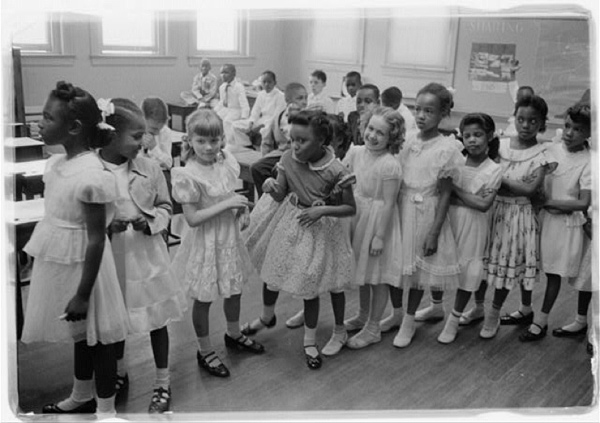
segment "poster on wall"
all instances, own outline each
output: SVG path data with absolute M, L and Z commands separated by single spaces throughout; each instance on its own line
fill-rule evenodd
M 514 84 L 515 78 L 515 72 L 519 69 L 519 64 L 515 57 L 516 51 L 516 44 L 482 43 L 472 43 L 469 68 L 469 77 L 473 91 L 479 91 L 499 93 L 506 92 L 510 83 Z

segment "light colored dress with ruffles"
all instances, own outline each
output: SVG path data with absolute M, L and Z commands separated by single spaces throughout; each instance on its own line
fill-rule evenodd
M 538 225 L 536 215 L 529 197 L 521 196 L 513 197 L 497 195 L 492 208 L 492 218 L 488 270 L 488 284 L 498 289 L 512 289 L 515 285 L 522 284 L 526 290 L 532 290 L 536 280 L 538 260 Z M 500 140 L 499 156 L 504 178 L 516 181 L 524 181 L 531 177 L 534 172 L 541 167 L 555 162 L 547 152 L 547 144 L 537 144 L 529 148 L 521 150 L 515 150 L 510 147 L 510 138 L 504 138 Z
M 450 177 L 453 169 L 465 162 L 458 147 L 459 143 L 453 136 L 447 137 L 440 135 L 427 141 L 422 141 L 418 132 L 411 132 L 400 153 L 403 175 L 400 197 L 400 209 L 402 236 L 403 285 L 407 288 L 442 290 L 451 289 L 457 286 L 460 271 L 456 249 L 456 245 L 447 215 L 442 226 L 438 239 L 437 252 L 429 257 L 424 255 L 425 240 L 435 219 L 435 213 L 439 199 L 438 179 Z
M 164 239 L 160 233 L 150 235 L 134 230 L 130 224 L 125 231 L 113 234 L 111 241 L 117 272 L 130 319 L 131 333 L 146 333 L 161 328 L 174 321 L 181 321 L 187 308 L 187 298 L 179 280 L 175 278 L 170 268 L 171 262 Z M 112 171 L 117 180 L 116 211 L 117 219 L 130 220 L 140 217 L 142 213 L 133 200 L 129 192 L 128 162 L 118 165 L 105 162 L 106 166 Z
M 251 222 L 245 233 L 246 242 L 254 264 L 259 271 L 261 278 L 271 290 L 288 292 L 299 298 L 312 299 L 326 292 L 340 292 L 349 287 L 354 275 L 354 258 L 346 225 L 341 224 L 343 219 L 327 216 L 323 217 L 307 228 L 299 224 L 298 216 L 315 201 L 326 199 L 336 184 L 350 173 L 334 155 L 329 148 L 323 159 L 317 163 L 311 164 L 298 161 L 291 150 L 286 151 L 278 164 L 278 171 L 283 174 L 286 180 L 287 190 L 285 199 L 280 204 L 271 199 L 263 199 L 264 195 L 250 215 Z
M 191 227 L 185 234 L 174 258 L 171 267 L 176 277 L 183 283 L 191 298 L 204 302 L 212 302 L 220 298 L 228 298 L 242 293 L 242 288 L 253 272 L 253 267 L 245 245 L 241 237 L 235 210 L 227 210 L 195 227 Z M 209 208 L 233 196 L 240 170 L 239 165 L 231 153 L 223 151 L 223 156 L 214 164 L 206 166 L 193 159 L 188 160 L 185 166 L 171 169 L 173 199 L 182 204 L 196 204 L 201 209 Z
M 351 230 L 351 239 L 356 262 L 355 285 L 368 285 L 387 284 L 400 287 L 402 276 L 402 242 L 400 220 L 400 213 L 396 199 L 385 235 L 383 252 L 379 255 L 373 256 L 369 253 L 371 242 L 378 228 L 384 204 L 383 193 L 383 185 L 385 180 L 396 180 L 400 183 L 402 176 L 402 167 L 396 158 L 386 151 L 382 154 L 374 155 L 364 146 L 352 146 L 347 153 L 343 162 L 356 177 L 356 183 L 354 187 L 354 194 L 356 205 L 356 215 L 352 217 Z
M 459 263 L 461 271 L 458 287 L 464 291 L 473 292 L 477 290 L 482 280 L 486 279 L 487 271 L 484 265 L 484 261 L 487 257 L 488 249 L 491 209 L 484 212 L 462 205 L 455 205 L 451 204 L 448 213 L 451 227 L 457 246 Z M 487 191 L 498 191 L 502 178 L 502 168 L 488 157 L 476 167 L 466 166 L 466 157 L 465 164 L 457 169 L 453 179 L 454 185 L 471 194 L 480 195 Z
M 43 179 L 45 185 L 44 194 L 45 216 L 36 226 L 32 235 L 24 250 L 34 258 L 30 292 L 28 298 L 22 338 L 22 342 L 46 341 L 50 342 L 86 340 L 88 345 L 109 344 L 123 340 L 128 332 L 129 322 L 117 276 L 109 241 L 107 237 L 97 277 L 92 290 L 86 319 L 75 322 L 69 322 L 58 319 L 77 290 L 81 281 L 88 241 L 83 203 L 107 204 L 107 224 L 111 221 L 115 194 L 115 179 L 111 172 L 104 168 L 100 160 L 94 152 L 87 152 L 67 160 L 64 154 L 53 155 L 48 161 Z
M 555 274 L 564 277 L 574 277 L 578 275 L 583 253 L 584 234 L 583 227 L 586 221 L 583 212 L 577 211 L 568 214 L 562 213 L 554 213 L 544 209 L 540 216 L 540 254 L 541 270 L 548 274 Z M 544 183 L 545 198 L 550 199 L 568 201 L 577 200 L 581 190 L 592 190 L 591 169 L 591 158 L 589 150 L 585 149 L 577 152 L 569 152 L 564 144 L 560 142 L 549 147 L 548 151 L 556 160 L 558 165 L 554 171 L 546 176 Z

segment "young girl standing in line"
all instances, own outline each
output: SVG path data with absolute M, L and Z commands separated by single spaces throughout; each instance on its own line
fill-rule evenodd
M 399 287 L 401 283 L 402 264 L 401 259 L 402 240 L 400 226 L 400 217 L 397 200 L 402 176 L 402 170 L 399 162 L 393 155 L 399 151 L 404 135 L 404 120 L 399 113 L 390 108 L 377 107 L 372 112 L 364 133 L 364 145 L 351 147 L 343 163 L 355 174 L 357 182 L 354 191 L 357 208 L 357 213 L 352 222 L 351 239 L 357 265 L 354 283 L 370 290 L 370 303 L 367 320 L 362 330 L 348 340 L 347 347 L 358 350 L 381 340 L 380 320 L 388 299 L 389 286 Z
M 411 342 L 415 332 L 415 313 L 421 301 L 425 288 L 435 291 L 442 291 L 456 286 L 459 269 L 455 243 L 447 217 L 452 187 L 449 173 L 464 161 L 453 139 L 449 139 L 438 132 L 438 126 L 444 117 L 448 116 L 453 105 L 452 95 L 442 84 L 430 83 L 418 92 L 415 109 L 418 132 L 412 134 L 403 147 L 400 158 L 404 174 L 401 190 L 401 210 L 403 278 L 405 287 L 409 288 L 408 300 L 405 315 L 392 345 L 400 348 L 407 347 Z
M 356 208 L 351 187 L 345 183 L 350 177 L 349 172 L 334 155 L 328 145 L 333 134 L 326 113 L 315 111 L 302 111 L 290 118 L 291 128 L 292 149 L 285 152 L 277 166 L 278 172 L 277 180 L 270 178 L 263 184 L 263 191 L 270 194 L 276 202 L 283 202 L 274 216 L 267 213 L 268 221 L 253 211 L 247 238 L 247 245 L 263 281 L 263 309 L 261 317 L 243 326 L 243 333 L 252 334 L 266 327 L 273 327 L 276 323 L 275 306 L 280 290 L 288 292 L 304 300 L 304 350 L 307 366 L 311 369 L 319 369 L 323 362 L 316 343 L 316 334 L 319 311 L 319 295 L 330 291 L 335 320 L 335 326 L 332 337 L 324 350 L 339 350 L 347 335 L 343 323 L 345 303 L 344 289 L 353 275 L 354 261 L 348 233 L 339 217 L 352 216 Z
M 87 92 L 61 80 L 50 94 L 43 111 L 43 117 L 39 124 L 40 134 L 47 145 L 62 145 L 67 154 L 55 154 L 48 161 L 44 175 L 44 195 L 45 217 L 36 226 L 30 240 L 23 250 L 35 258 L 22 338 L 23 342 L 45 341 L 49 342 L 74 341 L 74 384 L 70 397 L 57 403 L 44 406 L 43 413 L 94 413 L 97 405 L 98 414 L 115 414 L 114 406 L 116 363 L 114 343 L 125 339 L 128 331 L 128 319 L 106 233 L 106 227 L 112 215 L 112 203 L 115 198 L 115 178 L 105 167 L 92 149 L 105 145 L 110 140 L 95 99 Z M 98 401 L 94 400 L 94 380 Z
M 547 146 L 537 143 L 537 133 L 545 131 L 548 109 L 547 104 L 540 96 L 523 97 L 516 105 L 515 122 L 518 134 L 515 138 L 504 138 L 500 140 L 499 157 L 503 173 L 501 186 L 493 205 L 488 270 L 488 283 L 495 288 L 491 311 L 486 314 L 480 336 L 485 339 L 494 338 L 501 324 L 500 310 L 511 289 L 516 285 L 520 285 L 521 295 L 521 305 L 518 311 L 502 317 L 502 323 L 511 325 L 531 323 L 533 319 L 531 304 L 532 291 L 536 279 L 538 254 L 538 226 L 531 199 L 535 197 L 543 183 L 550 159 L 546 151 Z
M 488 249 L 490 218 L 488 211 L 492 205 L 501 182 L 502 168 L 492 160 L 498 155 L 499 140 L 494 134 L 496 128 L 493 120 L 488 114 L 474 113 L 465 116 L 459 126 L 467 156 L 463 166 L 458 167 L 453 178 L 453 193 L 448 214 L 452 231 L 456 241 L 461 272 L 453 310 L 448 316 L 444 329 L 437 339 L 441 343 L 447 344 L 454 341 L 456 337 L 460 318 L 472 292 L 477 290 L 481 281 L 485 278 L 484 259 Z
M 99 151 L 100 157 L 117 178 L 116 214 L 109 227 L 112 249 L 119 279 L 129 314 L 132 333 L 149 333 L 156 367 L 156 376 L 153 395 L 149 407 L 149 413 L 161 413 L 170 410 L 171 396 L 168 362 L 169 350 L 169 337 L 166 325 L 173 321 L 182 320 L 184 312 L 187 308 L 187 299 L 181 287 L 170 271 L 170 258 L 162 234 L 167 228 L 172 208 L 166 181 L 159 166 L 151 159 L 139 155 L 146 127 L 142 111 L 129 99 L 101 100 L 107 111 L 106 122 L 114 128 L 110 143 Z M 119 394 L 129 384 L 124 355 L 125 341 L 116 344 L 117 356 L 117 389 Z
M 186 123 L 188 137 L 183 146 L 182 158 L 186 163 L 185 168 L 172 168 L 172 197 L 182 205 L 185 218 L 191 229 L 185 235 L 172 262 L 175 277 L 187 286 L 190 295 L 194 300 L 192 318 L 198 344 L 197 358 L 199 366 L 213 376 L 228 377 L 231 373 L 218 357 L 211 344 L 209 328 L 209 310 L 211 303 L 220 298 L 224 298 L 224 310 L 227 323 L 227 330 L 224 336 L 225 346 L 258 354 L 265 352 L 263 346 L 240 333 L 239 318 L 242 288 L 253 270 L 249 255 L 240 234 L 240 219 L 247 211 L 248 201 L 245 197 L 234 192 L 240 170 L 239 165 L 231 153 L 223 150 L 224 144 L 223 122 L 215 112 L 209 109 L 199 109 L 189 116 Z
M 545 178 L 544 185 L 545 200 L 541 217 L 540 257 L 541 267 L 547 278 L 547 284 L 541 312 L 535 315 L 532 324 L 519 338 L 523 342 L 539 340 L 546 335 L 549 314 L 559 293 L 562 277 L 573 279 L 578 276 L 583 253 L 585 235 L 583 229 L 586 220 L 584 213 L 590 205 L 592 184 L 591 177 L 591 157 L 587 141 L 590 136 L 591 124 L 589 106 L 577 105 L 567 110 L 562 137 L 562 142 L 554 144 L 548 148 L 548 152 L 558 163 L 556 169 Z

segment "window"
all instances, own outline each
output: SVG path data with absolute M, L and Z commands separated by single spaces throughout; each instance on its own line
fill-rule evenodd
M 317 62 L 338 63 L 353 65 L 359 64 L 362 60 L 364 37 L 364 21 L 362 18 L 362 9 L 351 8 L 346 10 L 315 10 L 312 32 L 312 59 Z
M 42 14 L 23 14 L 18 21 L 13 21 L 13 44 L 21 49 L 22 55 L 46 55 L 59 54 L 63 53 L 61 31 L 61 25 L 59 16 L 48 13 Z
M 167 55 L 167 35 L 166 12 L 160 12 L 148 10 L 138 10 L 134 11 L 107 11 L 91 20 L 92 64 L 97 65 L 144 65 L 149 64 L 170 65 L 177 59 Z
M 200 10 L 196 12 L 195 19 L 191 24 L 190 37 L 190 65 L 196 64 L 200 57 L 217 57 L 240 58 L 247 57 L 248 53 L 247 42 L 247 19 L 248 21 L 247 13 L 242 11 L 224 8 L 213 8 Z
M 450 84 L 454 67 L 455 54 L 458 32 L 458 18 L 452 16 L 452 11 L 448 8 L 437 8 L 435 16 L 431 14 L 424 16 L 407 16 L 404 10 L 392 10 L 389 22 L 384 73 L 394 76 L 400 75 L 407 77 L 431 79 Z

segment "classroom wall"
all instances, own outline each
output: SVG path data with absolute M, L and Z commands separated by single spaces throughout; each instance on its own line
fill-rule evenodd
M 167 54 L 175 57 L 174 64 L 137 66 L 127 65 L 93 65 L 90 57 L 91 53 L 89 16 L 69 14 L 66 33 L 72 43 L 71 48 L 75 57 L 72 65 L 24 65 L 23 70 L 25 106 L 29 108 L 42 106 L 49 92 L 58 80 L 67 80 L 88 90 L 97 97 L 128 97 L 138 101 L 148 95 L 157 95 L 167 101 L 178 100 L 181 91 L 190 89 L 193 77 L 197 72 L 197 67 L 189 64 L 189 12 L 169 12 L 168 39 L 169 50 Z M 255 16 L 250 10 L 249 51 L 251 59 L 237 62 L 238 77 L 251 82 L 258 77 L 263 70 L 272 69 L 278 74 L 279 58 L 283 56 L 282 22 L 261 15 Z M 212 59 L 213 72 L 217 73 L 224 59 Z
M 532 85 L 538 93 L 546 98 L 550 107 L 550 118 L 556 126 L 563 123 L 559 115 L 570 105 L 579 100 L 586 88 L 590 88 L 590 47 L 589 42 L 590 22 L 584 18 L 529 18 L 491 17 L 487 18 L 463 16 L 459 18 L 455 61 L 452 74 L 434 76 L 426 72 L 404 76 L 401 71 L 391 71 L 385 67 L 388 32 L 388 19 L 383 11 L 367 9 L 364 32 L 364 59 L 362 64 L 344 65 L 313 60 L 310 47 L 310 34 L 313 23 L 310 17 L 300 20 L 286 27 L 286 45 L 297 52 L 297 65 L 286 67 L 286 78 L 307 83 L 309 74 L 315 69 L 323 69 L 328 75 L 327 92 L 331 95 L 339 95 L 343 76 L 350 70 L 358 70 L 363 76 L 363 82 L 374 83 L 383 89 L 394 84 L 402 89 L 407 103 L 411 104 L 419 89 L 428 82 L 435 81 L 455 88 L 455 111 L 458 115 L 475 110 L 483 110 L 505 122 L 513 107 L 513 100 L 508 88 L 502 92 L 478 91 L 473 88 L 469 75 L 472 42 L 516 44 L 516 57 L 520 60 L 521 68 L 516 74 L 519 85 Z

